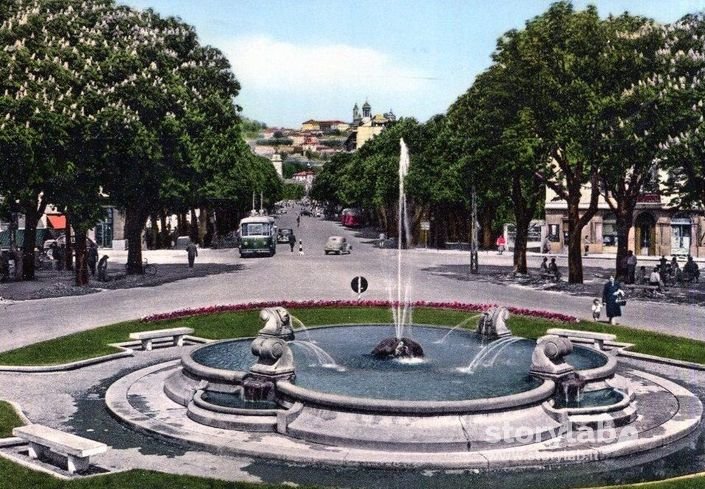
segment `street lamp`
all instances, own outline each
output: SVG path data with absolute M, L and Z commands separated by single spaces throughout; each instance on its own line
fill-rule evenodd
M 471 245 L 470 268 L 470 273 L 477 274 L 479 270 L 478 255 L 478 232 L 477 209 L 476 192 L 474 184 L 472 187 L 471 204 L 472 207 L 471 212 Z

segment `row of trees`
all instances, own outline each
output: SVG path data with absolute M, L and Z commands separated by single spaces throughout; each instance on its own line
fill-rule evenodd
M 238 108 L 233 101 L 241 89 L 221 51 L 200 44 L 194 29 L 175 18 L 161 18 L 151 10 L 139 11 L 104 0 L 93 1 L 13 0 L 0 4 L 0 153 L 3 162 L 0 177 L 0 192 L 5 212 L 13 205 L 26 216 L 23 250 L 25 278 L 33 278 L 36 225 L 49 202 L 67 214 L 75 231 L 77 284 L 87 282 L 85 236 L 101 216 L 105 205 L 118 206 L 126 215 L 125 237 L 128 241 L 128 273 L 142 273 L 141 235 L 148 218 L 165 211 L 181 213 L 194 208 L 208 209 L 214 202 L 231 209 L 247 209 L 252 190 L 276 197 L 282 189 L 270 162 L 252 155 L 244 142 Z
M 395 215 L 393 193 L 398 183 L 395 166 L 400 135 L 409 143 L 412 160 L 407 186 L 414 200 L 415 216 L 430 216 L 433 234 L 440 243 L 450 234 L 449 228 L 468 220 L 455 218 L 459 213 L 467 217 L 471 188 L 477 189 L 484 239 L 491 239 L 489 229 L 510 217 L 517 229 L 514 263 L 518 272 L 526 272 L 526 244 L 530 219 L 541 216 L 546 187 L 567 204 L 568 226 L 569 282 L 582 282 L 581 236 L 583 228 L 597 212 L 601 195 L 617 217 L 618 238 L 617 271 L 622 271 L 638 197 L 647 190 L 665 188 L 681 206 L 702 208 L 705 204 L 705 136 L 703 103 L 705 64 L 705 19 L 700 15 L 689 15 L 672 25 L 662 26 L 647 18 L 626 14 L 601 19 L 593 6 L 577 12 L 569 2 L 557 2 L 543 14 L 527 22 L 524 29 L 509 31 L 498 40 L 491 67 L 477 77 L 472 86 L 450 107 L 446 115 L 435 117 L 423 125 L 405 118 L 352 155 L 340 155 L 325 167 L 314 188 L 315 197 L 375 209 L 381 223 L 391 232 L 389 221 Z M 660 172 L 670 176 L 660 179 Z

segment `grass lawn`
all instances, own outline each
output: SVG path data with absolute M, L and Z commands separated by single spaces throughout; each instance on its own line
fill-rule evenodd
M 67 481 L 57 479 L 49 475 L 31 470 L 0 458 L 0 489 L 254 489 L 283 488 L 288 486 L 261 485 L 235 482 L 228 482 L 189 476 L 183 476 L 143 470 L 133 470 L 125 472 L 90 478 Z
M 107 344 L 126 341 L 130 332 L 185 326 L 194 328 L 196 336 L 212 339 L 219 339 L 254 336 L 261 327 L 257 310 L 241 312 L 231 312 L 152 322 L 129 321 L 74 334 L 32 345 L 0 354 L 0 365 L 51 365 L 109 354 L 118 351 Z M 550 327 L 561 327 L 617 334 L 618 340 L 636 344 L 632 351 L 705 364 L 705 342 L 626 327 L 584 321 L 568 324 L 538 318 L 522 316 L 513 316 L 507 321 L 514 335 L 530 338 L 539 338 Z M 392 323 L 391 310 L 384 308 L 291 308 L 289 312 L 309 327 L 329 324 L 362 323 Z M 473 313 L 444 309 L 416 308 L 413 313 L 414 323 L 453 326 L 471 317 Z M 468 327 L 473 328 L 476 323 L 475 319 L 468 322 Z
M 9 403 L 0 400 L 0 438 L 8 437 L 12 436 L 12 430 L 14 427 L 21 426 L 23 423 L 13 408 Z

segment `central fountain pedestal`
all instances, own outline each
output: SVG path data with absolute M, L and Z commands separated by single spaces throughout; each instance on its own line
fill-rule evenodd
M 380 359 L 395 358 L 414 358 L 423 357 L 424 353 L 423 349 L 419 343 L 409 338 L 405 337 L 400 338 L 392 337 L 383 340 L 375 347 L 371 353 L 374 356 Z

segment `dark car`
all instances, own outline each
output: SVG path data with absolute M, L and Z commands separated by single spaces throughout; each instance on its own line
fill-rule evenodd
M 277 243 L 289 243 L 289 236 L 294 234 L 293 230 L 289 228 L 280 228 L 278 231 L 277 239 Z

